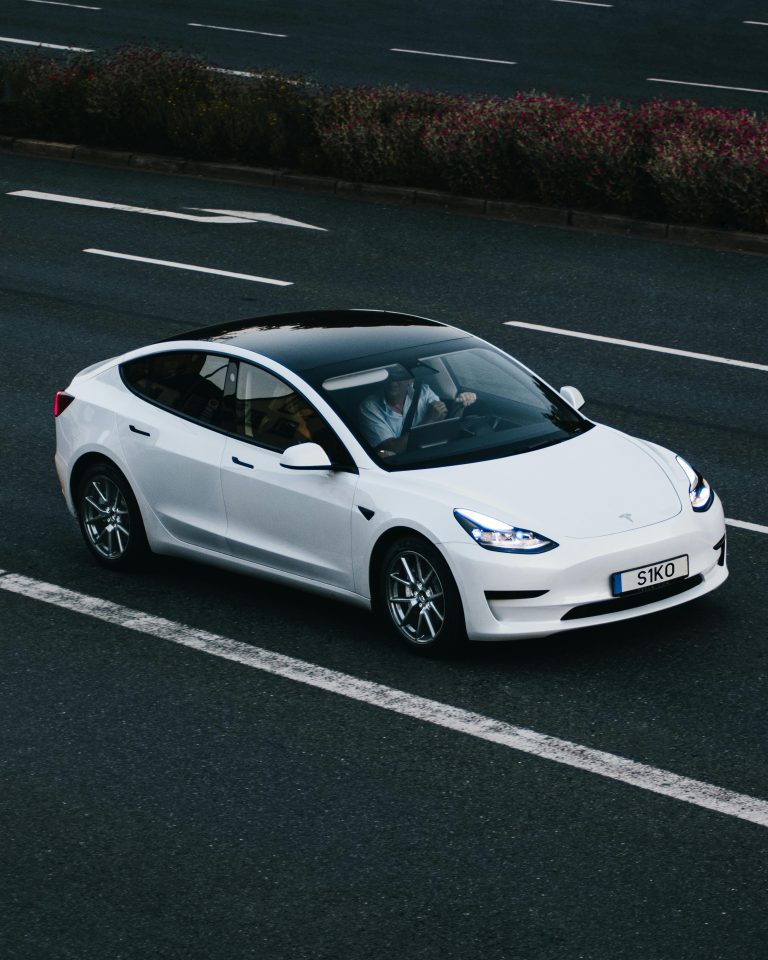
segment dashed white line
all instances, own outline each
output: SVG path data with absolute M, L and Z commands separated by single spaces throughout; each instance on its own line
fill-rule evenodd
M 188 23 L 187 26 L 198 28 L 202 28 L 222 31 L 244 33 L 279 38 L 286 38 L 287 34 L 260 31 L 249 29 L 220 26 L 197 23 Z
M 768 94 L 768 90 L 760 89 L 729 86 L 707 83 L 683 81 L 668 79 L 650 77 L 645 79 L 649 82 L 656 82 L 675 85 L 679 85 L 703 88 L 707 88 L 743 92 L 750 92 L 760 94 Z
M 764 364 L 707 354 L 610 337 L 519 321 L 506 321 L 506 325 L 547 333 L 638 349 L 684 357 L 694 359 L 768 372 L 768 364 Z
M 82 4 L 66 3 L 61 0 L 24 0 L 26 2 L 49 5 L 54 5 L 73 8 L 77 9 L 97 11 L 103 10 L 101 7 L 81 5 Z
M 764 827 L 768 826 L 768 801 L 743 794 L 608 753 L 497 720 L 489 717 L 247 644 L 61 587 L 0 570 L 0 589 L 192 649 L 411 718 L 596 775 Z
M 217 269 L 196 265 L 150 258 L 93 248 L 87 248 L 82 252 L 113 258 L 201 273 L 279 286 L 290 286 L 291 282 Z
M 63 50 L 75 52 L 84 52 L 91 53 L 94 49 L 62 45 L 38 41 L 33 41 L 24 39 L 5 37 L 0 37 L 0 42 L 38 47 L 49 49 Z
M 754 21 L 750 21 L 746 20 L 748 21 L 743 21 L 744 24 L 753 25 L 768 26 L 768 22 Z
M 390 48 L 391 52 L 437 57 L 454 59 L 508 65 L 515 65 L 517 62 L 511 61 L 457 55 L 400 48 Z

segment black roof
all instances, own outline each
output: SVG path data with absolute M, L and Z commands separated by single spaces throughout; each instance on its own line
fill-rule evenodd
M 393 350 L 471 336 L 456 328 L 424 318 L 399 313 L 362 309 L 357 310 L 313 311 L 272 315 L 219 324 L 180 334 L 161 342 L 196 339 L 236 346 L 264 355 L 298 372 L 340 361 L 345 361 Z

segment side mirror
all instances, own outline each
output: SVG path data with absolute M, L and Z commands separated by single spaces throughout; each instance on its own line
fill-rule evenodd
M 579 410 L 585 403 L 584 397 L 579 389 L 573 386 L 564 386 L 559 390 L 560 394 L 574 409 Z
M 331 462 L 326 452 L 318 443 L 306 442 L 288 447 L 284 452 L 279 463 L 283 467 L 295 470 L 331 470 Z

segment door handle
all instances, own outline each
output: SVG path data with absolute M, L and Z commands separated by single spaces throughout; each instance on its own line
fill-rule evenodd
M 247 468 L 254 469 L 254 465 L 250 463 L 245 462 L 239 459 L 235 456 L 232 456 L 232 461 L 236 464 Z
M 147 437 L 151 436 L 149 432 L 142 430 L 136 427 L 131 423 L 128 428 L 133 432 Z

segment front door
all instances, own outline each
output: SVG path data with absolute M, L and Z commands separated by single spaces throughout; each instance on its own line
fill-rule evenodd
M 313 407 L 288 384 L 264 368 L 240 361 L 235 402 L 235 437 L 227 438 L 221 467 L 221 479 L 227 519 L 226 534 L 229 552 L 252 562 L 353 591 L 354 587 L 351 552 L 351 518 L 358 477 L 352 470 L 296 471 L 279 466 L 282 452 L 291 445 L 312 440 L 325 448 L 334 463 L 344 454 L 341 444 Z

